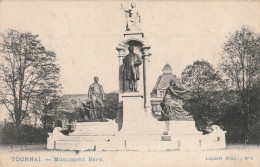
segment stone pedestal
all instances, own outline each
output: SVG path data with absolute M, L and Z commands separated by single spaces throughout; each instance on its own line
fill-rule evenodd
M 165 129 L 165 125 L 161 124 L 159 124 L 157 120 L 153 117 L 151 111 L 146 111 L 144 107 L 144 96 L 138 92 L 133 92 L 135 93 L 130 92 L 132 93 L 123 93 L 122 97 L 123 101 L 123 123 L 122 128 L 119 134 L 123 134 L 127 135 L 132 134 L 162 134 L 163 130 Z
M 202 135 L 202 132 L 201 132 L 197 130 L 195 125 L 195 121 L 182 121 L 176 120 L 178 121 L 161 121 L 165 123 L 165 130 L 167 130 L 163 133 L 167 133 L 169 135 L 181 135 L 185 134 L 194 135 Z
M 76 128 L 74 132 L 70 133 L 69 136 L 85 136 L 90 135 L 94 136 L 95 135 L 115 135 L 117 132 L 117 124 L 113 121 L 109 121 L 107 122 L 80 122 L 76 124 Z
M 159 122 L 164 122 L 165 126 L 165 130 L 163 133 L 162 137 L 162 141 L 168 141 L 172 143 L 176 146 L 181 150 L 197 150 L 201 149 L 201 146 L 202 132 L 198 131 L 195 126 L 195 121 L 183 121 L 177 120 L 175 121 L 161 121 Z
M 61 128 L 58 127 L 54 129 L 53 133 L 49 133 L 49 136 L 47 140 L 47 149 L 69 150 L 95 150 L 97 145 L 100 143 L 107 143 L 117 132 L 117 124 L 113 121 L 109 121 L 107 122 L 80 122 L 76 124 L 76 128 L 74 132 L 73 132 L 68 135 L 64 135 L 60 132 Z
M 129 134 L 143 133 L 144 129 L 143 125 L 144 121 L 144 113 L 145 115 L 143 108 L 144 101 L 143 97 L 144 96 L 139 93 L 123 93 L 122 97 L 123 103 L 123 124 L 120 133 Z

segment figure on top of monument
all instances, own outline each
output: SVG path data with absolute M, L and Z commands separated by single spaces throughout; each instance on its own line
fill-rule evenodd
M 126 31 L 140 31 L 141 29 L 141 17 L 138 10 L 136 9 L 136 5 L 133 1 L 131 4 L 131 8 L 129 9 L 125 9 L 125 8 L 122 3 L 121 6 L 121 10 L 124 10 L 126 19 Z
M 89 86 L 88 96 L 91 100 L 92 101 L 93 113 L 94 111 L 93 116 L 95 116 L 94 120 L 95 119 L 99 118 L 98 119 L 102 120 L 104 119 L 103 112 L 104 105 L 103 101 L 105 100 L 104 95 L 104 91 L 102 85 L 98 83 L 99 79 L 96 75 L 94 78 L 94 83 Z M 98 108 L 100 108 L 99 112 L 98 109 Z
M 128 51 L 129 49 L 129 54 L 125 56 L 125 58 L 123 60 L 123 64 L 122 71 L 124 80 L 128 80 L 129 82 L 129 91 L 135 92 L 139 91 L 137 89 L 137 80 L 141 79 L 140 78 L 139 67 L 142 63 L 142 60 L 141 60 L 139 55 L 135 53 L 134 52 L 134 48 L 133 46 L 129 46 Z M 123 91 L 125 92 L 126 90 L 124 89 Z
M 166 119 L 179 120 L 191 120 L 193 119 L 191 115 L 189 115 L 189 112 L 185 111 L 182 107 L 182 101 L 184 94 L 188 91 L 184 91 L 184 89 L 178 86 L 174 80 L 172 80 L 170 81 L 170 85 L 166 90 L 165 95 L 160 105 L 161 105 L 162 111 L 161 110 L 162 116 L 162 120 Z

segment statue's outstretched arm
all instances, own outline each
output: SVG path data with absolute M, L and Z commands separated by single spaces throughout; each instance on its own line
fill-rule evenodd
M 174 95 L 180 98 L 182 97 L 178 94 L 180 92 L 177 90 L 173 90 L 171 86 L 170 85 L 169 89 Z
M 177 93 L 181 93 L 180 94 L 186 93 L 186 91 L 178 90 L 173 90 Z

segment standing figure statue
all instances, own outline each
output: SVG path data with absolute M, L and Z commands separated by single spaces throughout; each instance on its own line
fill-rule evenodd
M 126 31 L 140 31 L 141 29 L 141 15 L 140 17 L 139 12 L 136 8 L 136 5 L 133 1 L 131 4 L 131 8 L 129 9 L 125 9 L 125 8 L 121 3 L 121 11 L 122 9 L 125 13 L 126 19 Z
M 98 83 L 99 79 L 98 77 L 94 77 L 94 83 L 89 86 L 88 97 L 91 99 L 93 110 L 94 108 L 93 113 L 94 111 L 93 115 L 95 118 L 93 119 L 98 119 L 102 120 L 104 119 L 103 112 L 104 105 L 103 101 L 105 100 L 104 97 L 104 93 L 102 85 L 101 85 Z M 98 108 L 100 108 L 100 109 L 98 112 Z
M 177 86 L 175 81 L 173 79 L 170 83 L 170 85 L 166 90 L 165 95 L 161 104 L 160 103 L 162 109 L 161 114 L 162 112 L 162 118 L 160 119 L 170 119 L 185 120 L 189 120 L 193 119 L 191 115 L 189 115 L 189 112 L 185 111 L 182 107 L 182 97 L 186 91 L 185 91 L 181 88 Z
M 125 80 L 129 81 L 129 91 L 135 92 L 139 91 L 137 89 L 138 86 L 136 81 L 140 79 L 139 67 L 142 63 L 142 60 L 141 60 L 139 55 L 134 53 L 134 48 L 133 46 L 129 46 L 128 51 L 129 49 L 129 54 L 125 56 L 124 60 L 123 58 L 123 63 L 122 72 L 124 76 L 123 78 L 124 82 Z M 127 91 L 125 89 L 125 87 L 123 91 Z

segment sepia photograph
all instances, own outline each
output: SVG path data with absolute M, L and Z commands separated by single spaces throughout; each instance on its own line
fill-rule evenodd
M 231 167 L 260 167 L 260 161 L 260 1 L 232 0 L 228 1 L 218 0 L 208 1 L 204 0 L 142 1 L 128 1 L 48 0 L 0 0 L 0 167 L 53 167 L 77 166 L 104 167 L 159 167 L 212 167 L 216 166 Z

